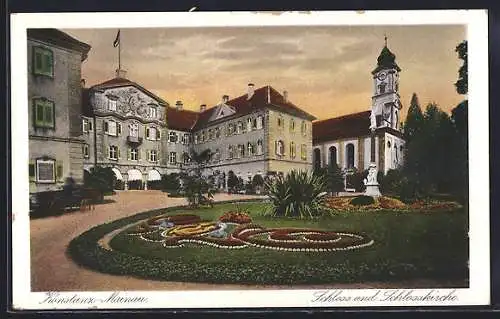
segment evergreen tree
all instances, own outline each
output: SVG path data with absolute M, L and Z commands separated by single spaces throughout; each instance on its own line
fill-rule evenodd
M 455 84 L 456 89 L 459 94 L 468 94 L 468 45 L 466 39 L 457 46 L 455 50 L 458 54 L 459 59 L 463 60 L 463 63 L 458 72 L 459 74 L 457 82 Z
M 416 93 L 413 93 L 407 115 L 406 121 L 404 124 L 404 138 L 408 144 L 414 136 L 418 134 L 418 132 L 422 129 L 423 121 L 423 116 Z
M 335 163 L 331 163 L 328 167 L 325 173 L 326 174 L 326 178 L 327 186 L 329 191 L 335 194 L 344 190 L 344 177 L 342 171 L 339 166 Z

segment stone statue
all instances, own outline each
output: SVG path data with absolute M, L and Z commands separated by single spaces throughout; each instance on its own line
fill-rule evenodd
M 370 116 L 370 128 L 371 130 L 375 130 L 376 128 L 376 117 L 374 112 L 372 109 Z

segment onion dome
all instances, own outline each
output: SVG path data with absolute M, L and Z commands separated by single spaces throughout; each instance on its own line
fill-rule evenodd
M 399 72 L 401 70 L 395 61 L 396 57 L 387 47 L 387 45 L 385 45 L 377 59 L 377 66 L 372 72 L 372 74 L 374 74 L 381 70 L 386 69 L 395 69 Z

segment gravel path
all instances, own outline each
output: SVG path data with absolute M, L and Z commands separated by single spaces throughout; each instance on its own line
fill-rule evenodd
M 242 289 L 313 288 L 326 288 L 326 286 L 291 287 L 287 286 L 226 285 L 195 283 L 170 282 L 147 280 L 126 276 L 118 276 L 96 272 L 76 265 L 66 254 L 67 246 L 72 239 L 94 226 L 149 210 L 186 204 L 185 198 L 170 198 L 160 191 L 124 191 L 105 198 L 115 201 L 95 206 L 95 210 L 82 212 L 78 211 L 70 212 L 60 216 L 30 220 L 31 242 L 31 291 L 115 291 L 138 290 L 215 290 Z M 414 281 L 410 282 L 401 282 L 394 285 L 383 283 L 345 284 L 329 285 L 328 288 L 397 288 L 410 287 L 419 288 L 454 286 L 454 283 L 436 283 L 429 281 Z M 216 194 L 215 201 L 221 201 L 235 199 L 252 198 L 252 196 L 238 195 Z

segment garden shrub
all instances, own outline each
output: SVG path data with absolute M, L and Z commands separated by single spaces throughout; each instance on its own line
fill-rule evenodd
M 373 197 L 369 196 L 361 195 L 362 196 L 358 196 L 352 199 L 350 202 L 352 205 L 361 206 L 370 205 L 375 203 L 375 201 Z
M 179 174 L 175 173 L 172 173 L 168 174 L 163 174 L 162 177 L 161 181 L 162 185 L 162 189 L 169 192 L 174 192 L 179 190 L 181 185 L 180 184 L 180 179 Z
M 311 218 L 322 214 L 324 210 L 324 204 L 327 187 L 324 177 L 312 174 L 306 171 L 299 171 L 293 170 L 284 177 L 278 176 L 274 181 L 266 183 L 266 188 L 270 199 L 273 205 L 271 212 L 271 216 L 280 217 L 284 216 L 288 217 Z
M 128 185 L 128 189 L 131 190 L 142 190 L 143 188 L 143 182 L 139 180 L 137 180 L 127 181 Z
M 84 175 L 84 185 L 85 187 L 99 190 L 102 193 L 112 193 L 116 181 L 116 177 L 111 167 L 96 166 L 91 168 L 90 173 Z
M 163 185 L 161 180 L 157 180 L 153 181 L 148 181 L 147 184 L 148 189 L 155 190 L 161 190 Z

